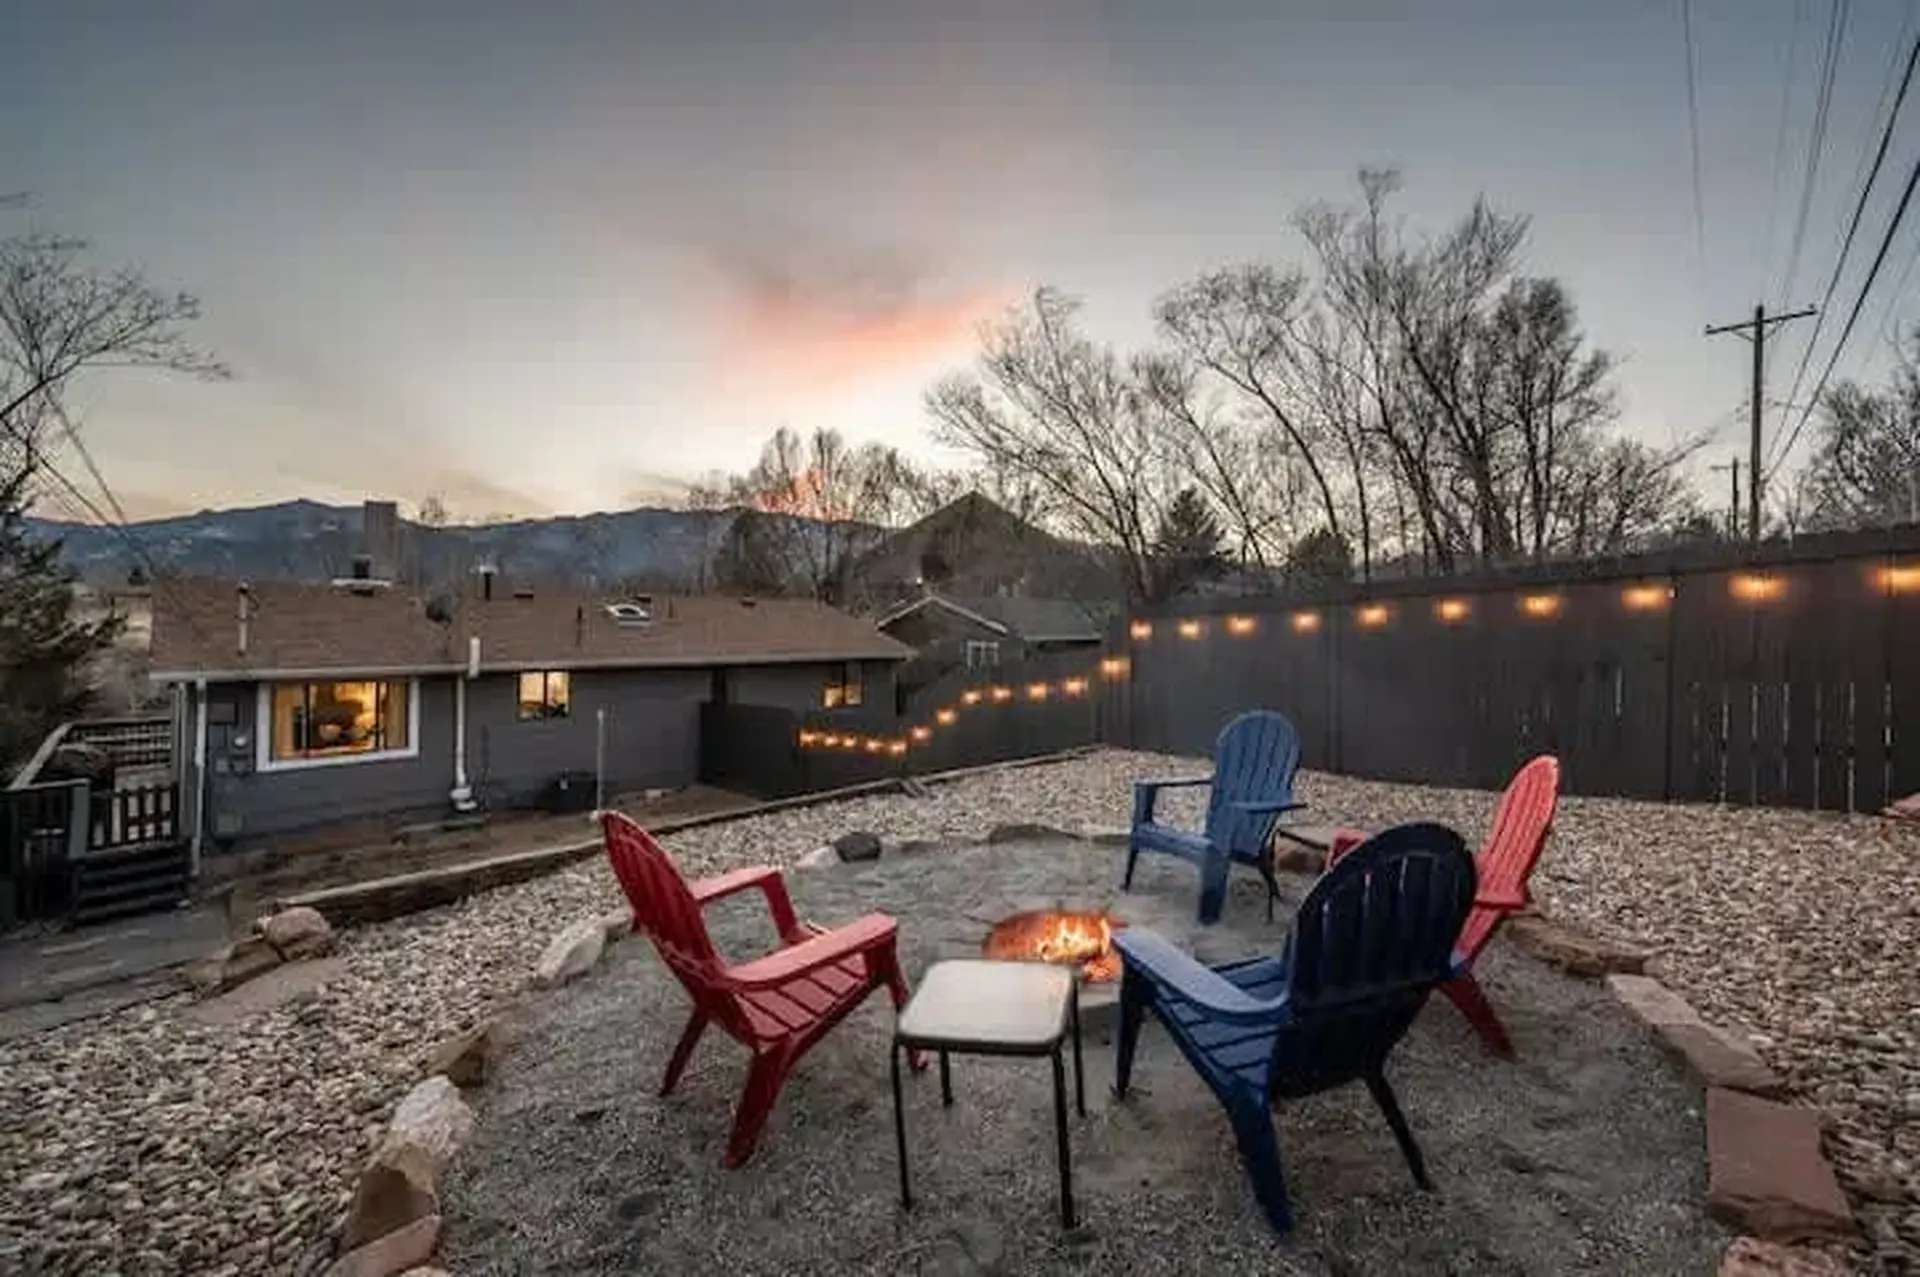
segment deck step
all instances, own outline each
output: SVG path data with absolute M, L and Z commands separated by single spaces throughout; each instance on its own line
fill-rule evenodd
M 191 895 L 191 865 L 189 851 L 178 843 L 156 843 L 89 855 L 75 864 L 73 924 L 81 925 L 172 909 Z

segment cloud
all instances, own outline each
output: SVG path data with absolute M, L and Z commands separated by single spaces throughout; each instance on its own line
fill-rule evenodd
M 965 281 L 941 270 L 934 255 L 894 246 L 852 243 L 791 227 L 749 226 L 695 240 L 687 254 L 696 308 L 718 361 L 764 378 L 776 392 L 828 393 L 913 372 L 967 353 L 974 347 L 980 323 L 1001 311 L 1018 291 L 1004 282 Z

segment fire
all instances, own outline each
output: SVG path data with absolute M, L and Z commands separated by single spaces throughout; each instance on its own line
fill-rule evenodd
M 994 960 L 1041 961 L 1064 965 L 1079 965 L 1082 979 L 1092 982 L 1112 982 L 1121 975 L 1121 960 L 1112 947 L 1112 934 L 1126 924 L 1107 912 L 1080 912 L 1064 910 L 1036 910 L 1013 915 L 994 925 L 982 946 L 984 956 Z

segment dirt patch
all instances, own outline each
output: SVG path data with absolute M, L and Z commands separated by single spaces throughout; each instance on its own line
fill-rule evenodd
M 1712 1272 L 1726 1236 L 1706 1217 L 1701 1095 L 1599 987 L 1560 975 L 1495 941 L 1478 972 L 1514 1033 L 1518 1062 L 1490 1059 L 1458 1013 L 1436 998 L 1388 1068 L 1439 1190 L 1418 1192 L 1362 1086 L 1283 1105 L 1277 1116 L 1298 1225 L 1290 1239 L 1275 1238 L 1251 1198 L 1224 1114 L 1164 1035 L 1150 1026 L 1141 1044 L 1135 1098 L 1111 1101 L 1112 1049 L 1087 1052 L 1088 1116 L 1072 1126 L 1081 1228 L 1066 1234 L 1057 1223 L 1048 1069 L 1039 1061 L 954 1060 L 955 1108 L 942 1110 L 933 1072 L 909 1082 L 908 1109 L 917 1205 L 910 1215 L 899 1209 L 887 1076 L 888 1011 L 877 997 L 825 1039 L 789 1080 L 755 1161 L 735 1173 L 721 1170 L 720 1154 L 744 1077 L 743 1053 L 715 1030 L 701 1046 L 677 1095 L 663 1101 L 653 1093 L 685 1010 L 685 998 L 643 940 L 618 945 L 601 970 L 550 1000 L 485 1097 L 477 1133 L 444 1189 L 448 1267 L 467 1275 L 555 1270 L 590 1275 L 641 1271 L 929 1273 L 1192 1272 L 1570 1274 Z M 911 980 L 937 958 L 976 952 L 989 921 L 1029 901 L 1093 901 L 1162 927 L 1190 915 L 1194 877 L 1183 865 L 1143 865 L 1133 893 L 1115 896 L 1116 853 L 1079 842 L 1013 843 L 796 872 L 788 877 L 803 914 L 828 924 L 880 909 L 902 919 L 901 947 Z M 1237 881 L 1222 923 L 1191 939 L 1208 961 L 1274 951 L 1285 924 L 1266 925 L 1262 886 L 1249 875 Z M 715 908 L 715 939 L 740 956 L 765 945 L 764 910 Z

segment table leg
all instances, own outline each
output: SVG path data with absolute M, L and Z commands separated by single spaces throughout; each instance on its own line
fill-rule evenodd
M 1070 1008 L 1076 1105 L 1078 1115 L 1084 1119 L 1086 1113 L 1082 1051 L 1079 985 L 1076 981 L 1070 993 Z
M 911 1211 L 913 1205 L 910 1187 L 901 1072 L 901 1046 L 896 1040 L 891 1051 L 891 1075 L 894 1111 L 894 1120 L 902 1207 Z
M 1064 1064 L 1061 1055 L 1060 1047 L 1057 1042 L 1050 1057 L 1053 1076 L 1057 1148 L 1060 1179 L 1062 1220 L 1065 1228 L 1071 1229 L 1076 1226 L 1076 1215 L 1073 1201 L 1069 1136 L 1065 1092 Z
M 939 1064 L 942 1100 L 943 1107 L 951 1107 L 954 1102 L 951 1079 L 949 1053 L 943 1049 L 939 1054 Z

